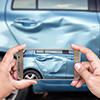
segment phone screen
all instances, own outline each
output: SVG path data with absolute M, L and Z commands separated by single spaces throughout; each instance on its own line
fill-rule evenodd
M 22 60 L 23 66 L 24 67 L 20 69 L 23 69 L 23 72 L 21 70 L 20 74 L 23 73 L 23 77 L 23 78 L 28 79 L 74 79 L 76 77 L 75 74 L 74 66 L 75 62 L 75 51 L 73 50 L 66 50 L 58 49 L 60 50 L 56 49 L 54 50 L 44 49 L 46 50 L 42 49 L 33 49 L 29 50 L 23 50 L 23 53 L 21 57 L 21 55 L 18 55 L 21 60 L 18 60 L 18 62 L 22 62 L 20 61 Z M 22 66 L 21 64 L 20 68 Z M 78 58 L 77 61 L 79 60 Z M 21 58 L 22 56 L 22 59 Z

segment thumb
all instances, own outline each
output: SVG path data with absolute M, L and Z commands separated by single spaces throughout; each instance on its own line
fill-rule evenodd
M 75 65 L 75 69 L 78 73 L 85 81 L 87 84 L 87 82 L 92 75 L 82 64 L 76 63 Z
M 14 87 L 17 91 L 17 89 L 22 89 L 34 84 L 36 84 L 38 83 L 34 80 L 22 80 L 20 81 L 15 81 L 14 83 Z

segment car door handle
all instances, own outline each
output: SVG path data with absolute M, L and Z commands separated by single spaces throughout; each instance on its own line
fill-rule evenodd
M 69 60 L 74 60 L 74 57 L 68 57 Z
M 15 23 L 26 23 L 35 24 L 37 23 L 33 20 L 28 20 L 23 19 L 19 20 L 15 20 Z
M 15 19 L 14 24 L 15 26 L 21 28 L 25 29 L 29 29 L 34 28 L 37 24 L 38 23 L 34 20 L 29 18 L 18 18 L 20 19 Z
M 36 60 L 43 61 L 53 59 L 53 56 L 49 56 L 45 57 L 41 56 L 39 56 L 35 58 L 38 59 Z

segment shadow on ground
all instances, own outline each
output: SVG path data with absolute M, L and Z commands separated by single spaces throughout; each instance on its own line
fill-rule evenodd
M 93 95 L 89 92 L 47 92 L 45 93 L 40 95 L 36 94 L 38 95 L 33 95 L 33 93 L 29 95 L 31 96 L 28 97 L 31 97 L 26 100 L 100 100 L 100 99 L 99 99 Z

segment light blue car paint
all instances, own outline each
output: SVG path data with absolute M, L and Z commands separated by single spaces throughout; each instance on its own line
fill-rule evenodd
M 15 40 L 7 26 L 5 20 L 5 15 L 4 11 L 5 13 L 5 8 L 7 0 L 1 0 L 0 3 L 0 52 L 5 52 L 9 49 L 15 46 L 16 45 L 18 45 L 17 41 Z
M 23 58 L 24 62 L 24 67 L 23 65 L 24 69 L 24 70 L 31 69 L 32 68 L 40 72 L 42 76 L 42 78 L 45 78 L 41 70 L 38 66 L 34 59 L 34 55 L 33 57 L 34 52 L 32 51 L 28 52 L 25 52 L 24 55 L 27 55 Z
M 83 83 L 82 87 L 78 88 L 74 87 L 71 86 L 71 81 L 49 81 L 51 80 L 47 81 L 46 80 L 44 81 L 37 81 L 37 85 L 35 85 L 33 86 L 33 90 L 35 90 L 35 92 L 44 92 L 48 91 L 46 92 L 51 91 L 72 91 L 70 92 L 75 91 L 88 91 L 88 89 L 85 83 L 84 85 Z
M 10 48 L 18 44 L 27 44 L 27 47 L 25 48 L 35 48 L 39 49 L 41 48 L 48 49 L 46 48 L 54 49 L 58 49 L 71 48 L 70 45 L 73 44 L 77 44 L 82 45 L 89 48 L 98 55 L 99 59 L 100 57 L 99 53 L 100 33 L 100 27 L 99 22 L 100 14 L 96 12 L 82 11 L 68 11 L 44 10 L 12 10 L 11 8 L 12 0 L 5 0 L 1 0 L 2 3 L 0 3 L 2 9 L 0 9 L 0 15 L 1 13 L 0 19 L 0 23 L 2 23 L 2 27 L 0 24 L 0 38 L 1 36 L 0 43 L 0 51 L 6 52 L 4 51 L 6 51 Z M 33 88 L 35 92 L 52 91 L 86 91 L 88 90 L 86 85 L 84 85 L 79 89 L 75 89 L 77 88 L 73 87 L 70 85 L 71 81 L 38 81 L 38 84 L 33 86 Z M 81 55 L 81 61 L 87 61 L 86 57 L 82 54 Z M 34 65 L 36 68 L 37 71 L 38 69 L 41 73 L 42 72 L 41 69 L 37 68 L 37 64 L 35 62 Z M 33 67 L 31 66 L 33 65 L 27 66 L 29 64 L 25 64 L 25 69 Z M 28 61 L 32 62 L 32 60 L 30 57 Z M 6 1 L 7 1 L 7 5 L 6 6 Z M 4 14 L 5 11 L 5 16 Z

